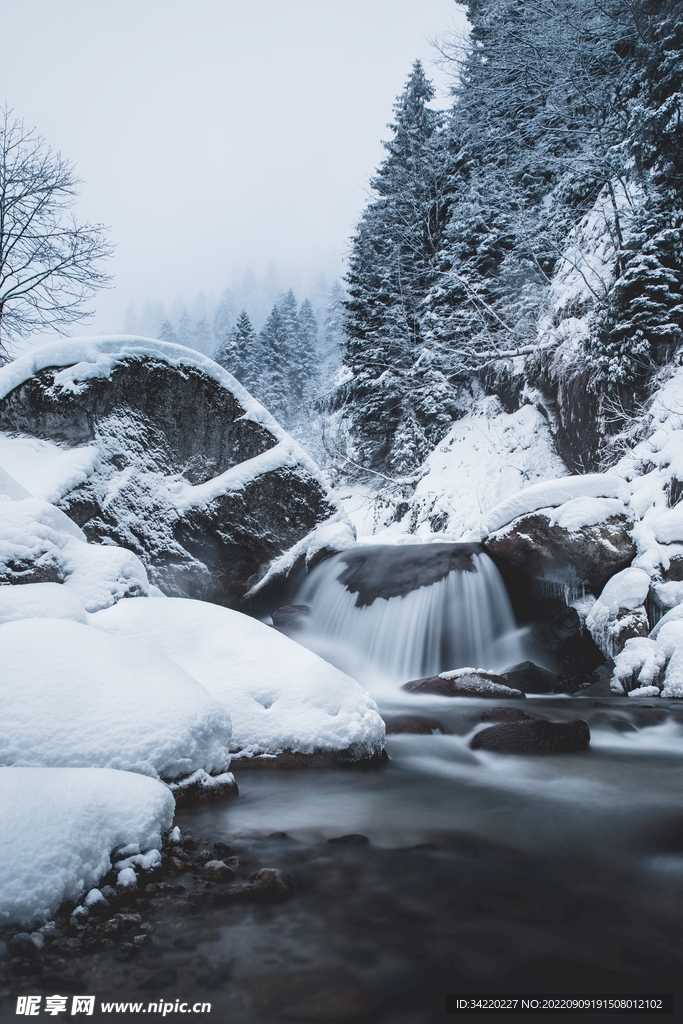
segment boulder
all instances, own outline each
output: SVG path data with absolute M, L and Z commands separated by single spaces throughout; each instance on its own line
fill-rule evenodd
M 304 620 L 310 613 L 310 606 L 302 604 L 295 605 L 285 605 L 273 610 L 271 613 L 273 627 L 285 633 L 289 631 L 299 629 L 303 624 Z
M 543 509 L 515 518 L 510 524 L 491 534 L 483 542 L 483 547 L 501 569 L 511 568 L 529 579 L 543 583 L 558 591 L 578 592 L 584 587 L 591 589 L 599 588 L 612 576 L 630 564 L 636 556 L 636 547 L 631 537 L 632 519 L 625 511 L 609 515 L 603 521 L 573 529 L 564 528 L 558 520 L 557 509 Z
M 579 719 L 564 723 L 555 723 L 540 719 L 503 723 L 486 728 L 475 734 L 470 743 L 471 749 L 480 749 L 502 753 L 526 754 L 535 753 L 565 753 L 586 750 L 590 744 L 590 729 L 586 722 Z
M 557 681 L 557 675 L 537 665 L 533 662 L 527 660 L 505 670 L 502 676 L 510 685 L 527 693 L 548 693 L 553 691 Z
M 494 698 L 517 698 L 526 696 L 521 690 L 513 688 L 504 677 L 486 671 L 470 668 L 463 668 L 435 676 L 409 681 L 401 687 L 408 692 L 452 697 L 456 696 Z
M 397 715 L 385 717 L 386 731 L 387 735 L 430 735 L 434 733 L 443 733 L 447 731 L 440 722 L 434 719 L 418 715 Z
M 152 582 L 168 595 L 198 598 L 233 607 L 242 606 L 248 588 L 262 576 L 271 560 L 289 549 L 335 512 L 324 482 L 314 463 L 232 376 L 208 358 L 184 347 L 143 339 L 75 339 L 38 348 L 0 369 L 0 429 L 15 435 L 30 435 L 69 449 L 83 449 L 80 474 L 65 473 L 56 503 L 83 531 L 90 542 L 126 547 L 141 559 Z

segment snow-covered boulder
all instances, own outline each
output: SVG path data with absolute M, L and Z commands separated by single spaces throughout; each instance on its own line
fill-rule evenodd
M 230 718 L 224 707 L 198 682 L 161 652 L 71 620 L 40 618 L 6 622 L 0 626 L 0 707 L 0 766 L 101 767 L 121 769 L 172 780 L 202 768 L 209 773 L 223 772 L 229 764 Z M 154 606 L 167 603 L 161 600 L 139 599 Z
M 92 625 L 116 635 L 126 642 L 137 641 L 164 653 L 194 677 L 229 710 L 233 727 L 231 749 L 240 758 L 291 753 L 309 755 L 327 754 L 345 761 L 379 756 L 384 746 L 384 725 L 375 703 L 358 683 L 278 631 L 236 611 L 208 603 L 182 599 L 132 599 L 89 617 Z
M 84 606 L 72 589 L 62 584 L 48 582 L 28 584 L 13 587 L 0 585 L 0 624 L 15 620 L 35 618 L 70 619 L 87 625 L 87 616 Z
M 309 457 L 231 375 L 205 356 L 184 347 L 146 339 L 119 337 L 60 341 L 28 352 L 0 370 L 0 459 L 0 464 L 27 490 L 56 503 L 82 529 L 89 540 L 128 548 L 142 559 L 153 582 L 168 594 L 207 599 L 238 606 L 272 559 L 287 550 L 334 512 L 321 474 Z
M 587 616 L 585 623 L 598 646 L 607 657 L 612 657 L 622 650 L 627 640 L 638 637 L 647 637 L 650 627 L 645 605 L 650 586 L 650 576 L 640 568 L 630 567 L 618 573 L 609 580 Z
M 0 584 L 65 584 L 75 600 L 90 612 L 105 607 L 124 597 L 146 595 L 150 590 L 147 574 L 141 561 L 132 552 L 113 544 L 101 545 L 88 544 L 85 534 L 63 511 L 41 498 L 29 497 L 13 499 L 6 494 L 0 494 Z M 6 595 L 6 603 L 18 600 L 16 596 Z
M 171 826 L 175 804 L 169 789 L 153 779 L 122 771 L 79 768 L 57 769 L 2 767 L 0 774 L 0 923 L 39 924 L 47 920 L 65 899 L 76 899 L 93 887 L 111 867 L 111 855 L 114 850 L 134 844 L 141 851 L 158 850 L 161 845 L 161 833 Z
M 483 547 L 499 565 L 512 568 L 526 577 L 548 584 L 568 594 L 581 592 L 582 588 L 598 588 L 613 575 L 630 564 L 635 556 L 636 548 L 631 536 L 634 518 L 628 504 L 630 493 L 627 483 L 615 474 L 589 474 L 585 476 L 566 477 L 530 487 L 504 502 L 482 517 Z

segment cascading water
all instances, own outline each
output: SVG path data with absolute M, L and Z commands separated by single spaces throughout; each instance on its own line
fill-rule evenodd
M 313 570 L 298 595 L 297 602 L 310 606 L 310 614 L 297 639 L 348 671 L 360 676 L 374 670 L 403 681 L 465 666 L 498 670 L 524 659 L 524 652 L 504 584 L 492 560 L 474 544 L 432 544 L 360 546 L 327 560 Z

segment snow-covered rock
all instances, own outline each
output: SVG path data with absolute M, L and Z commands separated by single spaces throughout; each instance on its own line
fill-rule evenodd
M 0 706 L 0 766 L 101 767 L 121 769 L 172 780 L 201 768 L 211 773 L 224 771 L 228 767 L 231 729 L 229 713 L 207 690 L 165 654 L 128 638 L 122 639 L 74 621 L 42 618 L 6 622 L 0 626 Z M 139 599 L 154 606 L 166 604 L 163 600 Z
M 637 637 L 646 637 L 650 630 L 645 604 L 650 589 L 650 576 L 640 568 L 629 567 L 614 575 L 606 584 L 586 618 L 585 623 L 602 652 L 608 657 L 612 657 L 623 648 L 627 640 Z
M 385 727 L 374 702 L 358 683 L 278 631 L 240 613 L 208 603 L 182 599 L 154 600 L 132 599 L 89 617 L 91 624 L 127 641 L 143 643 L 165 654 L 194 677 L 229 710 L 233 727 L 231 749 L 240 757 L 287 752 L 311 754 L 323 751 L 354 759 L 373 757 L 383 751 Z
M 115 849 L 133 844 L 142 851 L 161 848 L 161 832 L 170 827 L 175 807 L 173 798 L 167 787 L 152 779 L 126 772 L 100 769 L 70 768 L 55 769 L 2 767 L 0 774 L 0 923 L 38 924 L 47 920 L 65 899 L 76 899 L 90 890 L 111 867 L 111 854 Z
M 132 552 L 113 544 L 100 546 L 88 544 L 85 534 L 64 512 L 41 498 L 29 497 L 13 500 L 5 495 L 0 495 L 0 584 L 64 583 L 83 606 L 91 611 L 108 606 L 123 597 L 148 594 L 150 590 L 146 572 L 141 562 Z
M 630 501 L 630 490 L 625 481 L 615 474 L 587 474 L 580 476 L 567 476 L 526 487 L 497 505 L 482 517 L 479 525 L 483 536 L 493 533 L 508 525 L 521 516 L 548 508 L 557 509 L 552 519 L 566 530 L 575 531 L 587 526 L 591 526 L 623 510 L 622 506 Z M 595 499 L 607 499 L 606 504 Z
M 0 464 L 29 492 L 53 500 L 82 528 L 89 540 L 126 547 L 141 558 L 153 583 L 167 593 L 239 605 L 249 587 L 266 571 L 268 562 L 290 548 L 334 512 L 321 473 L 303 450 L 232 376 L 208 358 L 182 346 L 147 339 L 118 337 L 62 341 L 34 349 L 0 369 L 0 456 Z

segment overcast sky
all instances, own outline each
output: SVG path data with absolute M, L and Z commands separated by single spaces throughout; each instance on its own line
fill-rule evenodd
M 308 277 L 318 268 L 330 276 L 343 272 L 343 255 L 365 200 L 367 181 L 381 159 L 393 104 L 416 58 L 421 58 L 445 101 L 449 79 L 437 66 L 430 40 L 466 23 L 454 0 L 115 0 L 109 3 L 75 0 L 2 0 L 2 59 L 0 63 L 0 102 L 4 102 L 75 164 L 84 183 L 78 216 L 107 224 L 117 252 L 110 264 L 116 287 L 96 300 L 97 319 L 77 333 L 120 331 L 128 301 L 191 299 L 201 288 L 219 294 L 238 270 L 262 273 L 271 260 L 286 276 L 289 265 Z

